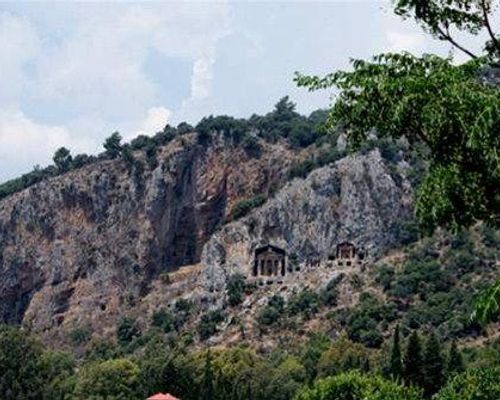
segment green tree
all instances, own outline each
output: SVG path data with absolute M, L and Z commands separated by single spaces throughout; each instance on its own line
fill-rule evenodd
M 113 132 L 109 137 L 105 139 L 103 146 L 105 150 L 109 157 L 113 158 L 117 158 L 120 154 L 122 148 L 121 143 L 122 138 L 120 134 L 117 132 Z
M 390 366 L 390 373 L 393 379 L 398 380 L 402 377 L 402 364 L 401 353 L 400 340 L 399 325 L 396 325 L 393 338 L 393 342 L 391 351 Z
M 272 377 L 273 371 L 267 363 L 251 349 L 240 347 L 234 347 L 229 349 L 217 349 L 210 350 L 211 356 L 211 368 L 213 372 L 213 391 L 214 395 L 213 399 L 221 400 L 225 399 L 238 400 L 248 400 L 250 396 L 256 399 L 268 399 L 267 392 L 269 382 Z M 206 361 L 206 351 L 194 355 L 195 374 L 199 377 L 198 384 L 203 389 L 207 364 Z
M 115 359 L 102 362 L 87 364 L 79 371 L 75 391 L 75 400 L 118 400 L 135 399 L 138 394 L 139 388 L 139 369 L 136 364 L 127 359 Z
M 443 385 L 445 381 L 445 366 L 440 343 L 437 337 L 434 333 L 431 333 L 426 343 L 423 362 L 424 366 L 424 384 L 423 382 L 424 394 L 428 397 L 430 397 L 438 391 Z
M 318 373 L 319 362 L 321 358 L 325 351 L 329 348 L 332 343 L 330 339 L 326 334 L 322 333 L 314 333 L 309 339 L 303 346 L 300 352 L 300 359 L 302 364 L 305 368 L 308 382 L 313 382 L 316 377 Z
M 201 385 L 200 392 L 200 400 L 215 400 L 214 391 L 214 376 L 212 362 L 212 355 L 209 349 L 206 353 L 205 363 Z
M 318 377 L 324 377 L 331 376 L 343 372 L 355 369 L 364 371 L 369 363 L 370 355 L 368 350 L 361 344 L 352 342 L 345 336 L 341 336 L 330 345 L 327 350 L 322 353 L 317 365 Z
M 467 371 L 452 378 L 444 388 L 440 391 L 436 397 L 437 400 L 495 400 L 500 399 L 500 367 L 488 368 L 472 369 Z
M 412 18 L 436 38 L 443 41 L 447 41 L 461 51 L 473 58 L 478 56 L 459 43 L 457 39 L 453 37 L 452 31 L 462 31 L 473 35 L 477 35 L 484 32 L 488 35 L 489 39 L 485 46 L 485 50 L 492 58 L 500 58 L 500 37 L 494 32 L 492 23 L 493 15 L 496 10 L 500 6 L 500 2 L 493 0 L 393 0 L 396 13 L 406 18 Z
M 71 151 L 64 147 L 60 147 L 54 154 L 53 159 L 54 163 L 58 169 L 59 171 L 64 172 L 68 171 L 71 167 L 72 161 L 72 157 L 70 152 Z
M 41 345 L 35 340 L 28 336 L 27 332 L 11 327 L 0 327 L 0 398 L 3 400 L 38 400 L 42 398 L 43 384 L 43 379 L 41 359 L 42 352 Z
M 330 114 L 330 124 L 343 126 L 352 145 L 357 146 L 368 140 L 368 133 L 375 129 L 379 137 L 405 138 L 412 143 L 424 143 L 429 150 L 429 166 L 428 173 L 418 193 L 416 212 L 423 227 L 430 231 L 439 225 L 454 227 L 471 224 L 480 219 L 492 224 L 500 224 L 500 197 L 497 192 L 500 185 L 500 159 L 498 155 L 500 140 L 497 131 L 500 121 L 500 89 L 480 82 L 478 77 L 485 65 L 484 60 L 477 60 L 461 65 L 454 65 L 451 60 L 427 54 L 420 58 L 407 54 L 382 54 L 369 61 L 357 60 L 353 62 L 354 72 L 339 71 L 323 78 L 298 76 L 298 84 L 314 89 L 337 86 L 340 92 Z
M 71 354 L 58 351 L 45 351 L 41 357 L 41 368 L 42 378 L 44 383 L 43 388 L 43 399 L 50 400 L 66 400 L 73 393 L 75 384 L 76 383 L 74 374 L 75 366 L 76 366 L 74 358 Z
M 166 376 L 168 373 L 167 368 L 171 368 L 171 360 L 173 355 L 164 337 L 165 336 L 156 335 L 149 340 L 137 362 L 140 371 L 139 375 L 140 387 L 145 398 L 152 393 L 163 392 L 167 390 L 167 381 Z
M 450 347 L 449 354 L 448 354 L 446 371 L 448 377 L 465 371 L 465 368 L 462 355 L 455 341 L 453 341 Z
M 293 356 L 288 356 L 282 360 L 276 368 L 274 367 L 268 383 L 266 382 L 267 389 L 265 399 L 276 400 L 287 400 L 292 399 L 297 392 L 306 382 L 307 377 L 305 367 L 301 364 L 299 359 Z
M 392 381 L 386 380 L 378 376 L 374 376 L 364 375 L 356 371 L 352 371 L 316 381 L 312 387 L 306 387 L 296 395 L 295 400 L 403 400 L 418 400 L 421 398 L 418 390 L 414 388 L 407 388 Z
M 419 336 L 417 332 L 413 332 L 410 336 L 407 346 L 403 361 L 403 379 L 406 385 L 414 385 L 419 387 L 423 387 L 423 380 L 424 372 L 423 365 L 422 352 L 420 340 Z

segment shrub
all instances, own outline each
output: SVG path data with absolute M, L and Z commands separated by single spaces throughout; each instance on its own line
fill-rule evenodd
M 301 121 L 299 120 L 291 126 L 290 132 L 288 137 L 291 144 L 296 147 L 306 147 L 317 141 L 318 133 L 312 129 L 311 125 L 306 121 Z
M 150 142 L 152 139 L 149 137 L 145 135 L 139 135 L 130 142 L 130 147 L 131 145 L 132 150 L 141 150 L 145 148 Z
M 285 305 L 284 298 L 278 295 L 275 295 L 268 299 L 268 303 L 260 312 L 257 317 L 257 322 L 262 326 L 269 326 L 274 324 L 278 322 L 280 318 L 284 311 Z
M 85 357 L 87 361 L 96 361 L 98 360 L 103 361 L 115 358 L 117 358 L 120 352 L 120 350 L 117 345 L 113 342 L 105 339 L 96 339 L 91 341 L 87 347 Z
M 158 161 L 156 156 L 158 148 L 154 143 L 151 142 L 146 145 L 145 150 L 146 160 L 150 170 L 154 170 L 158 165 Z
M 329 336 L 322 332 L 317 332 L 310 335 L 307 342 L 303 345 L 300 351 L 300 359 L 306 370 L 307 375 L 309 383 L 312 383 L 316 377 L 318 373 L 318 367 L 319 361 L 324 353 L 331 346 L 332 342 Z
M 189 318 L 192 313 L 193 309 L 193 303 L 190 301 L 182 298 L 177 300 L 174 307 L 175 319 L 175 329 L 179 332 Z
M 225 320 L 225 314 L 220 310 L 215 310 L 203 315 L 202 316 L 199 323 L 198 322 L 197 330 L 201 340 L 204 341 L 214 335 L 217 331 L 217 325 Z
M 355 273 L 351 276 L 350 280 L 350 284 L 353 289 L 357 290 L 361 289 L 363 285 L 363 281 L 362 277 L 358 274 Z
M 320 304 L 320 300 L 318 294 L 309 289 L 305 289 L 297 294 L 295 294 L 290 298 L 287 309 L 289 315 L 293 316 L 295 315 L 302 314 L 304 317 L 309 318 L 317 312 L 319 308 Z
M 297 177 L 300 178 L 305 178 L 316 166 L 313 160 L 309 159 L 307 159 L 307 160 L 295 165 L 290 169 L 289 174 L 289 179 L 292 179 Z
M 73 158 L 72 163 L 72 168 L 77 169 L 82 167 L 92 162 L 93 162 L 93 157 L 89 156 L 86 154 L 78 154 Z
M 486 246 L 494 248 L 496 247 L 500 247 L 500 234 L 499 230 L 485 224 L 484 223 L 481 227 L 481 232 L 483 236 L 483 242 Z
M 139 193 L 143 191 L 145 186 L 143 174 L 145 170 L 144 162 L 139 159 L 135 159 L 134 163 L 133 164 L 133 180 L 136 186 L 136 189 Z
M 260 156 L 262 151 L 262 147 L 256 137 L 250 134 L 245 134 L 241 142 L 242 146 L 247 153 L 249 155 L 253 157 L 258 157 Z
M 126 144 L 128 145 L 124 145 L 121 152 L 121 156 L 123 160 L 125 163 L 126 167 L 129 172 L 132 171 L 135 161 L 135 159 L 130 145 Z
M 203 142 L 207 140 L 212 133 L 222 133 L 226 138 L 230 138 L 235 143 L 239 143 L 249 129 L 249 125 L 247 121 L 243 119 L 236 119 L 232 117 L 223 115 L 215 117 L 211 115 L 211 116 L 203 118 L 196 127 L 196 131 L 198 132 L 200 141 Z
M 410 220 L 396 223 L 391 228 L 395 234 L 396 240 L 403 245 L 408 245 L 415 242 L 419 239 L 420 232 L 418 224 L 415 220 L 411 219 Z
M 253 209 L 258 207 L 262 205 L 266 202 L 266 198 L 263 194 L 259 194 L 249 199 L 243 200 L 237 203 L 232 210 L 231 215 L 231 219 L 234 220 L 238 219 L 246 215 Z
M 279 320 L 281 316 L 281 312 L 279 311 L 275 308 L 271 306 L 267 305 L 267 306 L 263 307 L 259 314 L 258 313 L 257 320 L 258 324 L 262 326 L 270 326 L 274 324 Z
M 176 312 L 183 312 L 187 314 L 190 314 L 193 308 L 193 303 L 190 301 L 182 298 L 177 300 L 174 307 Z
M 397 318 L 396 305 L 391 302 L 381 304 L 371 293 L 361 293 L 359 305 L 346 316 L 346 328 L 349 338 L 354 341 L 361 343 L 368 347 L 375 348 L 379 347 L 382 343 L 383 339 L 379 325 L 380 321 L 385 323 L 394 321 Z
M 69 334 L 71 340 L 74 344 L 79 345 L 86 343 L 90 339 L 91 335 L 91 332 L 89 327 L 85 326 L 77 326 L 71 330 Z
M 243 302 L 245 291 L 245 276 L 239 273 L 237 273 L 230 276 L 227 283 L 226 288 L 229 305 L 234 306 L 238 305 Z
M 393 267 L 385 264 L 383 264 L 377 267 L 375 281 L 383 287 L 384 291 L 389 291 L 392 287 L 393 281 L 395 277 L 395 271 Z
M 136 320 L 133 318 L 127 317 L 122 318 L 117 327 L 117 338 L 120 345 L 124 346 L 130 343 L 134 339 L 139 337 L 141 333 Z
M 194 132 L 195 129 L 188 123 L 186 122 L 182 122 L 178 124 L 177 128 L 177 132 L 179 135 L 183 135 L 185 134 Z
M 420 294 L 425 295 L 439 291 L 448 291 L 454 282 L 454 277 L 447 271 L 442 268 L 439 262 L 435 260 L 415 261 L 411 260 L 405 263 L 403 274 L 399 275 L 393 287 L 390 292 L 394 296 L 406 298 L 416 294 Z
M 346 151 L 339 150 L 334 146 L 321 151 L 318 155 L 316 159 L 316 166 L 321 167 L 335 162 L 343 158 L 347 155 Z
M 173 331 L 175 328 L 175 319 L 174 315 L 170 312 L 163 308 L 154 312 L 152 316 L 152 325 L 161 329 L 166 333 Z
M 330 280 L 325 288 L 320 291 L 320 299 L 322 304 L 328 306 L 337 306 L 337 300 L 339 292 L 338 287 L 339 283 L 343 280 L 343 275 L 339 275 L 339 276 L 334 278 Z

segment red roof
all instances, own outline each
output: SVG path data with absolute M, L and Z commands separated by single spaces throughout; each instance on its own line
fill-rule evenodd
M 147 400 L 181 400 L 169 394 L 158 393 L 148 398 Z

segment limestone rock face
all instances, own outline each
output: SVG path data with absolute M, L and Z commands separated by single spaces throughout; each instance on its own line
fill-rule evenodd
M 50 337 L 82 325 L 101 334 L 114 325 L 118 317 L 138 304 L 149 291 L 153 280 L 163 273 L 177 270 L 180 266 L 199 262 L 203 246 L 238 201 L 283 185 L 290 165 L 303 156 L 280 145 L 263 144 L 260 155 L 250 154 L 241 147 L 227 142 L 222 135 L 216 135 L 207 143 L 201 144 L 194 134 L 180 137 L 158 151 L 153 167 L 149 167 L 143 152 L 136 152 L 135 159 L 145 166 L 144 171 L 128 168 L 123 160 L 104 160 L 42 182 L 0 201 L 0 322 L 25 324 L 35 331 Z
M 412 213 L 412 195 L 410 185 L 401 173 L 390 171 L 377 149 L 365 155 L 349 156 L 332 165 L 315 170 L 305 179 L 294 179 L 263 206 L 241 220 L 226 225 L 209 240 L 203 249 L 202 260 L 204 267 L 199 280 L 209 292 L 220 292 L 224 288 L 227 277 L 236 272 L 251 276 L 255 248 L 263 245 L 272 244 L 286 250 L 288 258 L 301 263 L 308 259 L 325 260 L 335 253 L 336 245 L 343 241 L 352 242 L 358 248 L 364 250 L 368 258 L 374 259 L 387 250 L 400 244 L 400 233 L 403 226 L 410 220 Z
M 195 134 L 180 137 L 159 150 L 153 163 L 140 150 L 134 154 L 135 164 L 129 166 L 122 160 L 103 160 L 40 183 L 0 201 L 0 322 L 24 324 L 50 344 L 64 344 L 72 330 L 84 328 L 95 335 L 112 335 L 119 317 L 132 313 L 147 323 L 152 312 L 181 296 L 190 298 L 207 307 L 217 306 L 223 302 L 226 278 L 235 271 L 251 276 L 254 252 L 257 247 L 271 243 L 285 250 L 287 258 L 300 263 L 310 258 L 323 260 L 333 254 L 339 241 L 350 241 L 372 258 L 399 244 L 401 227 L 411 218 L 411 187 L 404 177 L 404 168 L 389 167 L 376 149 L 365 155 L 349 156 L 333 164 L 315 170 L 305 179 L 295 179 L 287 183 L 290 167 L 313 155 L 314 150 L 295 151 L 282 144 L 259 142 L 260 152 L 249 151 L 218 134 L 202 144 Z M 259 194 L 272 196 L 267 202 L 240 220 L 226 223 L 233 208 L 238 202 Z

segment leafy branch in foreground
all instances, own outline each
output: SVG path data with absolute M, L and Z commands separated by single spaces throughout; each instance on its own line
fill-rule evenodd
M 393 0 L 395 13 L 405 18 L 412 18 L 437 39 L 448 42 L 461 51 L 474 59 L 478 56 L 468 49 L 454 37 L 454 32 L 460 31 L 475 35 L 484 32 L 489 37 L 484 49 L 491 58 L 500 58 L 500 38 L 493 28 L 494 14 L 500 5 L 500 1 L 496 0 Z
M 494 319 L 496 315 L 500 312 L 500 279 L 497 279 L 497 281 L 485 291 L 483 291 L 476 302 L 475 309 L 471 317 L 472 320 L 477 321 L 484 324 Z
M 375 129 L 379 137 L 404 138 L 413 144 L 424 143 L 429 149 L 429 172 L 418 193 L 416 212 L 423 228 L 430 232 L 438 226 L 452 227 L 467 226 L 481 220 L 493 225 L 500 225 L 500 99 L 500 91 L 497 87 L 480 82 L 479 76 L 488 66 L 485 59 L 477 59 L 459 66 L 453 64 L 451 59 L 445 59 L 432 55 L 417 57 L 405 54 L 384 54 L 374 57 L 372 61 L 352 60 L 354 70 L 350 72 L 340 71 L 321 77 L 297 74 L 295 79 L 298 85 L 314 90 L 336 87 L 341 91 L 331 109 L 328 122 L 330 127 L 339 126 L 346 130 L 350 143 L 356 146 L 367 140 L 370 131 Z

